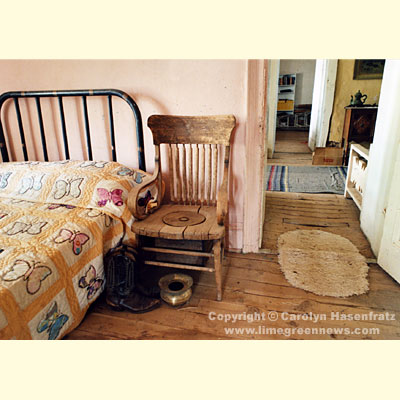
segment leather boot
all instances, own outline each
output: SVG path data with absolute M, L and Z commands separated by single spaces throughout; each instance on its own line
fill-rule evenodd
M 136 260 L 135 253 L 121 245 L 109 253 L 105 260 L 106 270 L 106 303 L 115 310 L 120 311 L 126 310 L 135 313 L 142 313 L 150 311 L 160 306 L 161 301 L 150 296 L 155 292 L 147 291 L 140 284 L 136 290 L 135 278 Z M 143 288 L 143 294 L 138 288 Z
M 129 295 L 125 296 L 119 295 L 114 292 L 107 293 L 106 298 L 106 303 L 112 308 L 117 311 L 128 311 L 134 313 L 144 313 L 152 310 L 159 307 L 161 305 L 161 301 L 159 299 L 155 299 L 144 296 L 139 293 L 133 290 Z

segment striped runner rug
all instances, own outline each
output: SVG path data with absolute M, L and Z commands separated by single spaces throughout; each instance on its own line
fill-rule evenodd
M 293 192 L 300 193 L 325 193 L 344 194 L 346 176 L 347 172 L 347 167 L 337 166 L 333 167 L 323 166 L 283 166 L 271 165 L 267 167 L 267 185 L 266 190 L 271 191 Z

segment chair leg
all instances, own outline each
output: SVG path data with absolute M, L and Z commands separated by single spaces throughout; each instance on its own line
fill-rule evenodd
M 221 246 L 221 239 L 214 241 L 213 250 L 214 261 L 215 275 L 217 290 L 217 300 L 220 301 L 222 300 L 222 267 Z

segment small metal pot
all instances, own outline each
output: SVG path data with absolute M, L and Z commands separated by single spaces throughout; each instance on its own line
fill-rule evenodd
M 186 303 L 190 298 L 192 294 L 192 290 L 193 280 L 191 276 L 183 274 L 178 273 L 174 273 L 163 276 L 159 281 L 160 293 L 161 298 L 168 304 L 172 306 L 180 306 Z

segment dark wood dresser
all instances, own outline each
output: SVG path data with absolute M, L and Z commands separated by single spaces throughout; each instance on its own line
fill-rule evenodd
M 347 165 L 349 153 L 350 145 L 351 142 L 362 143 L 372 143 L 375 129 L 376 118 L 378 107 L 376 106 L 362 106 L 358 107 L 350 106 L 346 107 L 342 142 L 342 146 L 344 149 L 344 157 L 345 165 Z

